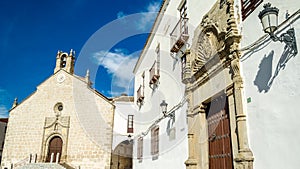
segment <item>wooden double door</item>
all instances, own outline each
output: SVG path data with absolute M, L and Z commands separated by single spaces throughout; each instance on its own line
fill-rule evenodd
M 208 104 L 206 111 L 206 115 L 208 127 L 208 131 L 209 165 L 209 169 L 233 169 L 232 151 L 231 140 L 230 124 L 229 117 L 228 102 L 226 96 L 222 96 L 215 99 Z
M 56 136 L 52 138 L 51 139 L 49 143 L 47 156 L 46 161 L 46 162 L 50 162 L 51 160 L 51 155 L 53 159 L 52 163 L 53 162 L 56 162 L 56 158 L 58 158 L 58 162 L 60 162 L 60 158 L 62 153 L 62 148 L 63 142 L 61 138 L 57 136 Z

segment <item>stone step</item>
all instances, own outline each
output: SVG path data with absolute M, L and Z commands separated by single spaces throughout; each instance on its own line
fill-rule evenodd
M 25 164 L 24 166 L 16 168 L 19 169 L 67 169 L 62 166 L 58 164 L 54 163 L 31 163 L 29 164 Z

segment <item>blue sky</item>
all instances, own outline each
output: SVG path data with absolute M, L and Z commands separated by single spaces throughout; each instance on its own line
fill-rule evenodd
M 39 1 L 33 0 L 26 1 L 6 0 L 0 0 L 0 69 L 1 73 L 0 88 L 0 117 L 6 117 L 15 97 L 21 101 L 36 90 L 36 86 L 53 74 L 57 50 L 61 50 L 67 52 L 71 49 L 75 49 L 77 58 L 75 70 L 75 73 L 83 77 L 88 68 L 91 72 L 91 78 L 94 83 L 94 87 L 105 95 L 109 97 L 123 93 L 132 94 L 132 70 L 139 54 L 143 47 L 156 15 L 162 0 L 116 0 L 108 1 L 92 0 L 88 1 L 84 0 L 64 0 L 60 1 L 56 0 Z M 110 37 L 115 40 L 110 42 Z

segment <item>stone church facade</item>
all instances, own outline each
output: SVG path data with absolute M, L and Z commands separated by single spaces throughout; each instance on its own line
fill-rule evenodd
M 79 77 L 74 74 L 74 66 L 75 58 L 74 53 L 71 49 L 71 53 L 58 52 L 56 59 L 56 66 L 52 75 L 38 86 L 36 91 L 19 104 L 15 102 L 13 107 L 10 111 L 10 115 L 2 158 L 1 168 L 5 169 L 16 168 L 26 165 L 28 163 L 43 163 L 56 162 L 61 164 L 67 168 L 81 168 L 106 169 L 110 168 L 112 135 L 114 112 L 114 106 L 108 98 L 91 88 L 91 83 L 89 79 L 89 73 L 84 77 Z

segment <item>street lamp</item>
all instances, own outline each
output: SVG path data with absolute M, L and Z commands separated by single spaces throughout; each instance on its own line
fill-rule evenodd
M 275 7 L 271 7 L 271 5 L 272 4 L 268 3 L 263 6 L 264 8 L 259 14 L 258 16 L 261 21 L 263 28 L 264 32 L 269 34 L 272 40 L 274 41 L 278 41 L 283 42 L 292 49 L 294 50 L 295 54 L 297 54 L 297 47 L 295 35 L 294 30 L 294 28 L 290 28 L 287 32 L 280 35 L 278 38 L 274 32 L 277 30 L 278 26 L 278 17 L 279 9 Z
M 277 29 L 278 23 L 278 15 L 279 9 L 275 7 L 271 7 L 271 5 L 272 4 L 268 3 L 263 6 L 265 8 L 259 13 L 258 17 L 260 18 L 263 28 L 264 32 L 273 35 L 275 30 Z
M 164 115 L 165 117 L 167 114 L 167 108 L 168 104 L 164 101 L 166 100 L 162 100 L 162 103 L 160 105 L 162 112 Z

